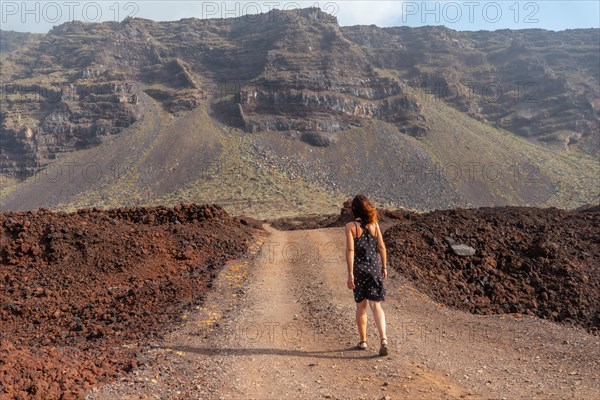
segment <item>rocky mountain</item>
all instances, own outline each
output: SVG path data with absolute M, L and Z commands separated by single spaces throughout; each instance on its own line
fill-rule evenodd
M 429 27 L 413 28 L 403 27 L 383 29 L 371 26 L 341 28 L 345 36 L 362 47 L 374 67 L 399 71 L 402 77 L 419 85 L 423 90 L 430 91 L 472 117 L 485 122 L 489 121 L 515 134 L 568 148 L 579 143 L 578 150 L 598 155 L 598 114 L 600 107 L 598 92 L 600 68 L 599 29 L 581 29 L 556 32 L 539 29 L 459 32 L 443 27 Z
M 165 177 L 165 154 L 146 159 L 147 169 L 162 170 L 162 183 L 150 189 L 136 181 L 141 196 L 152 202 L 175 192 L 189 201 L 189 183 L 205 182 L 205 166 L 230 153 L 220 153 L 226 144 L 214 138 L 216 132 L 239 132 L 248 160 L 269 181 L 266 167 L 275 168 L 287 177 L 300 176 L 313 191 L 328 190 L 339 194 L 323 197 L 325 203 L 340 200 L 343 193 L 364 189 L 383 202 L 413 207 L 433 208 L 472 204 L 557 204 L 577 192 L 577 202 L 595 201 L 600 191 L 597 185 L 589 184 L 597 169 L 594 159 L 599 152 L 598 105 L 599 29 L 554 32 L 542 30 L 457 32 L 443 27 L 383 28 L 372 26 L 339 27 L 336 18 L 313 7 L 249 18 L 208 20 L 190 18 L 166 23 L 134 18 L 118 22 L 93 23 L 71 22 L 56 27 L 44 36 L 1 32 L 3 106 L 0 115 L 0 172 L 11 186 L 3 192 L 4 206 L 21 208 L 24 192 L 42 199 L 28 206 L 70 204 L 97 185 L 95 199 L 108 197 L 109 183 L 71 181 L 56 194 L 43 182 L 30 182 L 35 173 L 74 152 L 118 145 L 107 143 L 145 125 L 146 135 L 138 146 L 158 148 L 153 141 L 163 135 L 191 135 L 202 124 L 204 140 L 216 144 L 190 167 L 193 148 L 179 149 L 187 160 L 188 176 Z M 410 188 L 399 182 L 398 176 L 417 169 L 429 176 L 457 160 L 516 169 L 497 182 L 452 181 L 444 171 L 438 179 Z M 380 179 L 358 161 L 359 153 L 371 148 L 368 159 L 380 167 Z M 512 178 L 524 172 L 528 176 L 534 170 L 538 187 Z M 108 162 L 98 152 L 88 154 L 87 162 Z M 470 148 L 471 157 L 456 157 L 461 143 Z M 494 142 L 498 153 L 481 155 Z M 335 165 L 335 171 L 322 169 L 321 161 Z M 257 199 L 232 195 L 232 201 Z M 177 149 L 170 149 L 172 160 L 178 159 Z M 127 205 L 106 200 L 97 204 Z M 284 191 L 298 188 L 286 182 Z M 173 124 L 184 130 L 174 134 Z M 126 153 L 119 163 L 126 164 Z

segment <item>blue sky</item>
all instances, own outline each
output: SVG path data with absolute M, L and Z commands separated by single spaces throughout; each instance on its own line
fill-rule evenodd
M 350 0 L 336 1 L 322 0 L 306 1 L 268 0 L 246 1 L 199 1 L 195 0 L 173 1 L 104 1 L 100 0 L 92 1 L 64 0 L 54 1 L 2 1 L 0 3 L 0 17 L 1 29 L 34 32 L 46 32 L 54 26 L 70 20 L 93 22 L 111 20 L 120 20 L 129 15 L 156 20 L 176 20 L 189 17 L 206 18 L 242 17 L 247 14 L 255 14 L 273 9 L 292 9 L 316 6 L 337 17 L 341 25 L 373 24 L 384 27 L 401 26 L 444 25 L 455 30 L 483 30 L 540 28 L 554 30 L 600 27 L 600 2 L 596 0 L 553 0 L 531 1 L 502 0 L 490 1 L 463 0 L 411 1 L 392 1 L 376 0 L 372 1 Z

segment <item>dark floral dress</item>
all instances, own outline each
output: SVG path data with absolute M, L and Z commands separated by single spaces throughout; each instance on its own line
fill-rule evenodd
M 377 248 L 377 237 L 373 236 L 366 227 L 364 222 L 359 221 L 363 232 L 360 237 L 354 237 L 354 277 L 355 281 L 354 298 L 356 302 L 360 302 L 366 299 L 377 301 L 381 301 L 385 300 L 385 288 L 383 282 L 382 267 Z

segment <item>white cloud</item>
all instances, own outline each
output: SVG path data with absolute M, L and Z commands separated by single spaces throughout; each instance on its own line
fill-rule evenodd
M 396 25 L 402 14 L 402 1 L 339 1 L 330 3 L 335 3 L 339 9 L 335 15 L 342 26 L 355 25 L 367 25 L 374 24 L 381 27 Z
M 237 15 L 252 14 L 269 11 L 274 8 L 282 10 L 291 10 L 299 8 L 318 7 L 325 12 L 337 17 L 340 24 L 344 26 L 353 25 L 365 25 L 374 24 L 380 26 L 389 26 L 396 25 L 401 16 L 402 8 L 402 1 L 380 0 L 375 1 L 353 0 L 294 0 L 220 1 L 205 1 L 201 2 L 203 10 L 194 2 L 190 2 L 190 6 L 181 8 L 192 14 L 200 14 L 204 17 L 228 17 Z

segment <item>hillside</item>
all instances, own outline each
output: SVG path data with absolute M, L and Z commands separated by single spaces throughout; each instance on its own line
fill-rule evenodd
M 23 210 L 42 206 L 66 210 L 92 206 L 98 207 L 213 202 L 225 205 L 228 211 L 268 218 L 297 214 L 334 212 L 348 194 L 365 191 L 382 205 L 427 210 L 442 208 L 512 204 L 571 208 L 600 199 L 598 152 L 598 29 L 553 32 L 544 30 L 459 32 L 439 27 L 409 28 L 339 27 L 335 18 L 315 8 L 292 12 L 275 11 L 270 22 L 184 19 L 167 23 L 136 19 L 96 24 L 73 22 L 58 26 L 45 35 L 18 35 L 13 32 L 1 32 L 3 105 L 0 115 L 0 199 L 3 210 Z M 481 83 L 503 88 L 501 95 L 474 89 Z
M 600 98 L 598 94 L 600 55 L 599 29 L 576 29 L 557 32 L 537 29 L 456 32 L 443 26 L 411 28 L 406 27 L 380 28 L 373 26 L 342 27 L 344 36 L 360 45 L 374 67 L 395 70 L 404 81 L 412 82 L 425 92 L 430 92 L 470 116 L 539 143 L 562 149 L 573 148 L 596 156 L 600 147 L 598 117 Z

